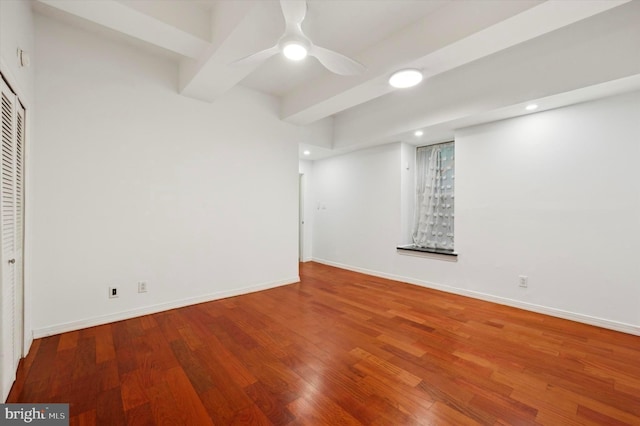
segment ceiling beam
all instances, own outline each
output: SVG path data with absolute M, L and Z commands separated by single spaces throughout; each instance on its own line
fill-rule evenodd
M 622 6 L 521 44 L 517 49 L 510 49 L 491 55 L 428 79 L 411 91 L 397 92 L 344 112 L 334 117 L 334 133 L 333 148 L 338 151 L 357 149 L 363 146 L 381 144 L 399 140 L 423 143 L 443 141 L 451 138 L 456 128 L 525 113 L 524 106 L 531 102 L 539 104 L 539 111 L 604 96 L 640 88 L 640 25 L 640 2 L 630 2 Z M 419 140 L 412 134 L 418 128 L 425 132 Z
M 100 0 L 96 1 L 88 0 L 36 0 L 40 3 L 55 9 L 65 12 L 154 45 L 189 58 L 199 58 L 208 47 L 209 43 L 188 30 L 176 26 L 175 20 L 169 20 L 161 19 L 158 13 L 151 15 L 139 7 L 131 7 L 125 3 L 111 0 Z
M 492 7 L 482 7 L 482 2 L 451 2 L 409 27 L 355 57 L 369 68 L 363 76 L 347 78 L 330 75 L 322 78 L 291 93 L 283 98 L 281 108 L 281 119 L 293 123 L 303 125 L 367 102 L 391 92 L 386 80 L 393 71 L 406 67 L 421 68 L 428 78 L 532 39 L 628 2 L 630 0 L 598 0 L 585 2 L 549 1 L 492 2 Z M 464 21 L 465 25 L 450 26 L 449 22 Z
M 284 21 L 278 9 L 270 7 L 269 2 L 262 2 L 258 0 L 245 0 L 243 1 L 221 1 L 216 3 L 212 12 L 212 24 L 213 34 L 211 46 L 195 61 L 187 59 L 181 61 L 180 65 L 179 90 L 181 94 L 210 102 L 232 88 L 257 68 L 261 64 L 256 64 L 252 66 L 232 66 L 233 62 L 243 57 L 272 46 L 278 38 L 284 29 Z M 282 20 L 282 28 L 275 28 L 269 20 Z M 273 11 L 279 12 L 274 16 Z

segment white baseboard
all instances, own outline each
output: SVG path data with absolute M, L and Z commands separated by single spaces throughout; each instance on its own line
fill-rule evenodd
M 219 292 L 148 306 L 126 311 L 69 322 L 33 330 L 33 338 L 39 338 L 109 323 L 133 318 L 197 304 L 269 289 L 289 284 L 295 283 L 300 281 L 299 276 L 293 278 L 250 286 L 239 289 Z
M 472 291 L 416 279 L 348 265 L 322 259 L 314 258 L 313 261 L 331 266 L 379 277 L 403 282 L 450 293 L 487 301 L 560 318 L 596 326 L 617 331 L 640 336 L 640 326 L 568 311 L 541 305 L 533 304 L 480 292 Z

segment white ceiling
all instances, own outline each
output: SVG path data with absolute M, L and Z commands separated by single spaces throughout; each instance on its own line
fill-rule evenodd
M 409 0 L 405 1 L 383 1 L 375 0 L 367 2 L 362 0 L 322 1 L 308 1 L 307 16 L 302 26 L 304 31 L 316 44 L 349 56 L 354 56 L 368 48 L 375 45 L 443 5 L 444 1 Z M 241 84 L 247 87 L 279 96 L 283 96 L 306 83 L 322 77 L 326 70 L 313 58 L 302 63 L 292 63 L 279 55 L 270 60 L 244 79 Z M 280 32 L 284 31 L 284 23 L 279 4 L 274 1 L 268 1 L 268 23 Z M 272 39 L 270 45 L 275 44 L 276 39 Z M 370 3 L 374 3 L 375 7 L 370 7 Z
M 363 75 L 347 77 L 330 74 L 314 57 L 295 64 L 278 55 L 253 68 L 230 66 L 233 61 L 274 45 L 285 28 L 279 2 L 270 0 L 34 0 L 36 11 L 174 59 L 181 72 L 175 87 L 183 95 L 211 101 L 237 85 L 280 97 L 282 120 L 305 126 L 328 120 L 333 122 L 333 141 L 300 141 L 300 150 L 310 149 L 310 160 L 386 142 L 399 141 L 420 144 L 450 139 L 456 128 L 522 114 L 528 101 L 538 101 L 542 110 L 640 88 L 640 1 L 636 0 L 517 0 L 309 0 L 303 29 L 314 43 L 354 58 L 368 68 Z M 391 89 L 386 82 L 392 72 L 405 66 L 423 69 L 426 79 L 419 87 L 398 92 Z M 425 135 L 418 139 L 411 134 L 420 127 Z

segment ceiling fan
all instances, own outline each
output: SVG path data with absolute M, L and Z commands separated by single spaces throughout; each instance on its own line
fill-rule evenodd
M 302 60 L 308 55 L 317 58 L 319 62 L 331 72 L 341 75 L 355 75 L 360 74 L 366 69 L 363 65 L 354 60 L 334 51 L 315 45 L 311 41 L 303 32 L 301 26 L 307 11 L 307 5 L 305 0 L 279 0 L 285 21 L 285 32 L 274 46 L 238 60 L 231 64 L 236 66 L 251 65 L 256 66 L 279 53 L 283 53 L 289 60 Z

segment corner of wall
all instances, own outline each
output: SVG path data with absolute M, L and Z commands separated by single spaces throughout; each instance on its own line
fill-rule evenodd
M 34 58 L 35 54 L 34 31 L 34 17 L 30 2 L 18 1 L 2 1 L 0 17 L 0 69 L 11 87 L 21 100 L 27 109 L 32 106 L 34 98 Z M 24 51 L 31 57 L 31 66 L 21 66 L 17 54 L 18 48 Z

